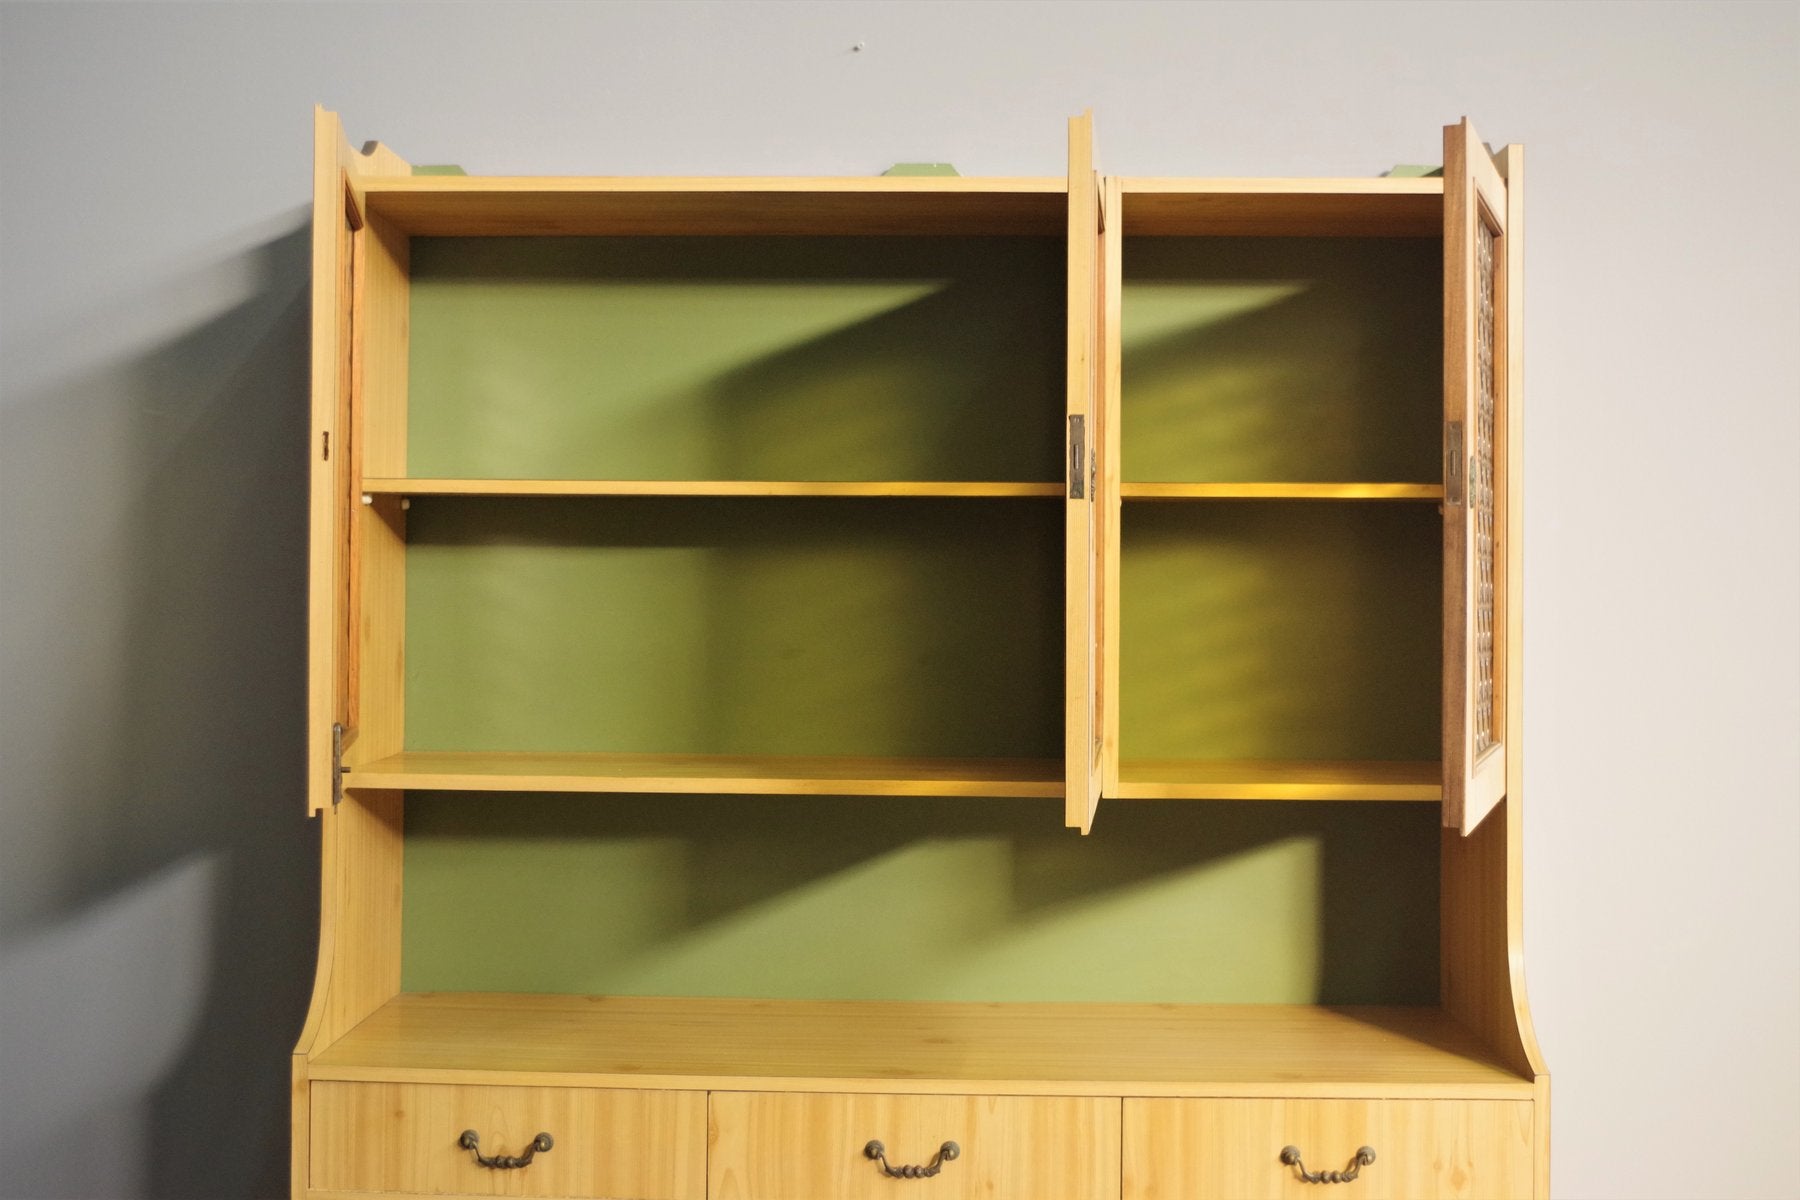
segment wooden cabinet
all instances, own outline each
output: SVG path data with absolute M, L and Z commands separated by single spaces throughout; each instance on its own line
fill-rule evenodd
M 839 1199 L 892 1192 L 1029 1198 L 1276 1195 L 1374 1148 L 1348 1195 L 1545 1196 L 1548 1088 L 1522 989 L 1520 931 L 1520 149 L 1490 155 L 1465 122 L 1447 129 L 1443 173 L 1349 180 L 1147 179 L 1096 174 L 1090 120 L 1071 121 L 1067 171 L 1045 178 L 503 178 L 412 167 L 379 145 L 358 154 L 322 109 L 316 135 L 308 797 L 324 835 L 320 975 L 294 1062 L 294 1195 L 421 1194 Z

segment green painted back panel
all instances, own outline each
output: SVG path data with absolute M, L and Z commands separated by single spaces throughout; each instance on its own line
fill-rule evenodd
M 1034 499 L 417 499 L 408 523 L 406 744 L 410 749 L 1036 757 L 1058 754 L 1061 744 L 1062 512 L 1057 502 Z
M 408 464 L 414 476 L 553 478 L 871 480 L 1058 480 L 1064 403 L 1064 255 L 1060 238 L 686 238 L 415 238 L 412 247 Z
M 1442 247 L 1436 239 L 1132 238 L 1125 240 L 1123 260 L 1121 450 L 1124 479 L 1149 482 L 1315 481 L 1440 482 Z
M 1441 519 L 1434 505 L 1407 503 L 1233 500 L 1125 505 L 1121 534 L 1120 753 L 1127 758 L 1436 759 L 1440 753 Z
M 1073 837 L 1045 801 L 413 795 L 407 810 L 404 982 L 406 988 L 904 999 L 1426 1003 L 1437 991 L 1437 811 L 1426 805 L 1108 804 L 1092 837 Z M 1037 501 L 418 500 L 409 516 L 407 741 L 410 748 L 1055 756 L 1061 747 L 1061 508 Z M 672 239 L 417 241 L 414 252 L 411 470 L 420 476 L 1057 479 L 1061 463 L 1061 263 L 1057 242 L 1013 239 L 843 240 Z M 1420 506 L 1131 506 L 1125 524 L 1125 752 L 1145 756 L 1429 757 L 1436 753 L 1435 514 Z M 1137 479 L 1436 479 L 1436 257 L 1428 242 L 1328 244 L 1159 240 L 1147 256 L 1128 243 L 1126 474 Z
M 1432 805 L 1356 804 L 1108 803 L 1088 838 L 1062 829 L 1057 802 L 822 798 L 474 796 L 413 795 L 407 809 L 403 985 L 406 989 L 995 1001 L 1432 1003 L 1437 991 L 1437 809 Z

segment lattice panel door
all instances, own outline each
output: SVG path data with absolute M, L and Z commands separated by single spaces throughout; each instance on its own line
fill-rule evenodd
M 1506 187 L 1488 151 L 1466 119 L 1445 129 L 1445 440 L 1445 589 L 1443 754 L 1445 778 L 1444 823 L 1468 834 L 1506 794 L 1506 612 L 1508 341 Z

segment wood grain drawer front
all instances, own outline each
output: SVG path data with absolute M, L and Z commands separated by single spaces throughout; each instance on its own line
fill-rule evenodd
M 705 1193 L 705 1092 L 329 1082 L 320 1080 L 311 1086 L 310 1188 L 323 1191 L 602 1198 L 609 1200 L 703 1200 Z M 540 1131 L 551 1135 L 554 1145 L 521 1169 L 484 1167 L 457 1141 L 464 1130 L 476 1130 L 483 1155 L 523 1156 Z
M 1532 1196 L 1532 1104 L 1528 1101 L 1346 1100 L 1128 1100 L 1124 1102 L 1123 1200 L 1437 1200 L 1441 1198 L 1507 1200 Z M 1375 1158 L 1346 1183 L 1306 1182 L 1299 1172 L 1347 1172 L 1363 1145 L 1375 1151 Z M 1284 1165 L 1281 1152 L 1291 1144 L 1300 1151 L 1300 1165 Z
M 1009 1097 L 715 1092 L 711 1097 L 709 1198 L 722 1200 L 1117 1200 L 1119 1179 L 1120 1101 L 1106 1098 Z M 893 1167 L 928 1165 L 946 1140 L 956 1142 L 961 1153 L 929 1178 L 891 1178 L 864 1151 L 871 1140 L 880 1140 Z

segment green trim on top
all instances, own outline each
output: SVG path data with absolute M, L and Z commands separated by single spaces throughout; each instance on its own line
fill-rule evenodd
M 882 172 L 882 176 L 895 177 L 923 176 L 940 177 L 956 177 L 960 174 L 953 164 L 945 163 L 908 162 L 895 164 Z
M 410 172 L 414 176 L 467 176 L 465 168 L 451 164 L 434 164 L 432 165 L 413 165 Z

